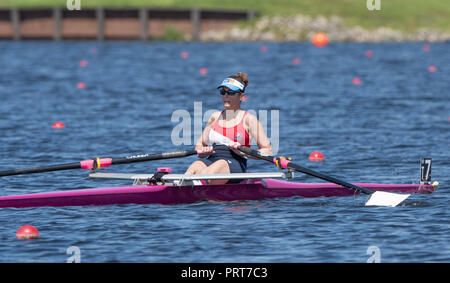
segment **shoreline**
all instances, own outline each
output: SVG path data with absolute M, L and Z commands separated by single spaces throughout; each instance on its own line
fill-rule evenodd
M 56 40 L 132 40 L 178 42 L 310 42 L 315 34 L 319 32 L 326 34 L 329 42 L 443 42 L 450 41 L 450 31 L 445 31 L 429 28 L 418 28 L 411 32 L 407 32 L 384 26 L 380 26 L 370 30 L 357 25 L 350 25 L 345 22 L 346 18 L 335 16 L 326 17 L 321 15 L 315 17 L 302 14 L 298 14 L 291 16 L 258 16 L 254 10 L 228 11 L 216 10 L 182 9 L 154 10 L 145 8 L 122 10 L 107 8 L 100 8 L 77 11 L 70 11 L 58 8 L 39 10 L 0 9 L 0 39 L 9 40 L 51 39 Z
M 426 28 L 420 28 L 411 33 L 404 32 L 387 27 L 380 27 L 374 30 L 368 30 L 358 26 L 347 26 L 340 17 L 334 16 L 327 18 L 323 16 L 319 16 L 314 18 L 306 15 L 297 15 L 289 17 L 276 16 L 272 17 L 265 16 L 258 19 L 253 24 L 246 24 L 242 26 L 234 26 L 225 30 L 219 31 L 209 31 L 202 34 L 200 38 L 203 41 L 223 42 L 226 41 L 248 41 L 285 42 L 312 41 L 311 40 L 315 33 L 320 32 L 327 34 L 329 42 L 437 42 L 443 42 L 450 41 L 450 32 L 443 32 L 438 30 Z

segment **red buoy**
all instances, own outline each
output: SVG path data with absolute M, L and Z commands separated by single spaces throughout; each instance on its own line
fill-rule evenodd
M 189 57 L 189 53 L 187 52 L 181 52 L 181 58 L 183 59 L 187 59 Z
M 16 234 L 16 238 L 19 239 L 35 239 L 39 238 L 39 233 L 37 229 L 34 226 L 30 225 L 24 225 L 17 230 Z
M 357 78 L 354 78 L 352 81 L 352 82 L 354 85 L 358 85 L 361 84 L 361 79 Z
M 436 72 L 437 70 L 438 69 L 434 66 L 429 66 L 428 69 L 429 72 Z
M 84 82 L 80 82 L 78 83 L 77 84 L 77 88 L 83 89 L 86 88 L 86 84 Z
M 65 128 L 65 127 L 64 123 L 60 122 L 61 121 L 57 121 L 53 123 L 52 126 L 53 129 L 61 129 Z
M 80 67 L 86 67 L 87 65 L 87 61 L 85 60 L 81 60 L 79 63 Z
M 262 45 L 260 49 L 261 53 L 266 53 L 268 51 L 268 47 L 264 45 L 263 46 Z
M 199 74 L 206 75 L 208 73 L 208 69 L 203 67 L 204 68 L 200 68 L 199 72 L 201 73 Z
M 301 60 L 298 58 L 293 58 L 292 62 L 297 65 L 298 64 L 300 64 Z
M 366 57 L 369 58 L 373 57 L 373 51 L 371 50 L 367 50 L 365 53 Z
M 320 162 L 324 161 L 324 157 L 322 153 L 320 152 L 312 152 L 309 156 L 309 160 L 315 162 Z

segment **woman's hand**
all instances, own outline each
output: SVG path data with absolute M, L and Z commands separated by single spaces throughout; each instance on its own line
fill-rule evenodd
M 260 154 L 264 156 L 268 156 L 272 155 L 272 151 L 271 147 L 266 147 L 268 148 L 261 148 L 258 150 Z
M 242 145 L 238 142 L 232 142 L 228 144 L 228 147 L 231 148 L 236 149 L 240 146 Z
M 238 142 L 232 142 L 228 144 L 228 147 L 234 152 L 239 155 L 243 156 L 243 153 L 237 148 L 242 145 Z
M 202 146 L 197 148 L 197 154 L 199 158 L 204 158 L 214 153 L 215 153 L 212 146 Z

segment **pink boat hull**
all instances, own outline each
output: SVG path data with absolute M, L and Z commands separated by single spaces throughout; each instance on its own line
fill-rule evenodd
M 109 187 L 31 194 L 0 197 L 0 208 L 14 207 L 18 208 L 52 206 L 50 207 L 71 206 L 102 205 L 135 204 L 170 204 L 191 203 L 206 199 L 223 201 L 252 200 L 298 196 L 308 198 L 320 197 L 349 196 L 359 194 L 353 190 L 331 183 L 300 183 L 271 179 L 264 179 L 260 180 L 249 180 L 236 184 L 193 186 L 184 186 L 180 187 L 163 185 L 152 186 L 148 185 L 139 185 L 115 187 Z M 432 193 L 435 188 L 431 185 L 423 185 L 413 184 L 409 185 L 389 184 L 355 183 L 355 185 L 375 191 L 381 191 L 405 193 Z

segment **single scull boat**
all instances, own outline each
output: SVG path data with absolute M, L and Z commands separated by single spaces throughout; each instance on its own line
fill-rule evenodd
M 89 177 L 97 179 L 111 179 L 134 180 L 134 185 L 115 187 L 107 187 L 31 194 L 0 197 L 0 208 L 13 207 L 17 208 L 50 206 L 54 207 L 67 206 L 136 204 L 172 204 L 191 203 L 203 200 L 233 201 L 238 200 L 254 200 L 297 196 L 306 198 L 323 197 L 352 196 L 360 192 L 332 183 L 303 183 L 272 179 L 276 178 L 291 178 L 291 172 L 244 173 L 238 174 L 202 175 L 161 174 L 161 171 L 168 172 L 165 168 L 154 174 L 91 173 Z M 439 183 L 429 184 L 391 184 L 355 183 L 355 185 L 375 191 L 406 193 L 432 193 Z M 206 184 L 198 180 L 208 180 L 209 179 L 241 179 L 240 183 L 219 185 Z
M 291 162 L 291 158 L 269 156 L 265 156 L 257 151 L 241 146 L 237 148 L 246 154 L 255 158 L 275 163 L 280 169 L 287 169 L 287 172 L 267 173 L 251 173 L 208 175 L 183 175 L 171 174 L 170 168 L 163 168 L 153 175 L 141 174 L 94 173 L 95 170 L 112 165 L 175 158 L 185 157 L 197 154 L 197 150 L 189 150 L 132 156 L 121 158 L 98 158 L 72 163 L 12 170 L 0 171 L 0 177 L 75 169 L 92 169 L 91 178 L 98 178 L 134 180 L 134 184 L 130 186 L 108 187 L 7 196 L 0 197 L 0 208 L 17 207 L 15 208 L 53 206 L 73 206 L 127 204 L 149 204 L 153 203 L 166 204 L 190 203 L 205 199 L 226 201 L 243 200 L 256 200 L 260 199 L 298 196 L 303 197 L 315 197 L 348 196 L 363 193 L 370 196 L 366 206 L 396 206 L 408 198 L 410 193 L 432 193 L 438 185 L 437 181 L 431 185 L 431 159 L 427 158 L 421 159 L 421 179 L 420 184 L 405 185 L 397 184 L 349 183 L 304 167 Z M 301 183 L 276 180 L 272 178 L 292 178 L 292 170 L 316 177 L 329 183 Z M 222 185 L 209 184 L 206 180 L 219 179 L 225 180 L 238 179 L 239 181 Z

